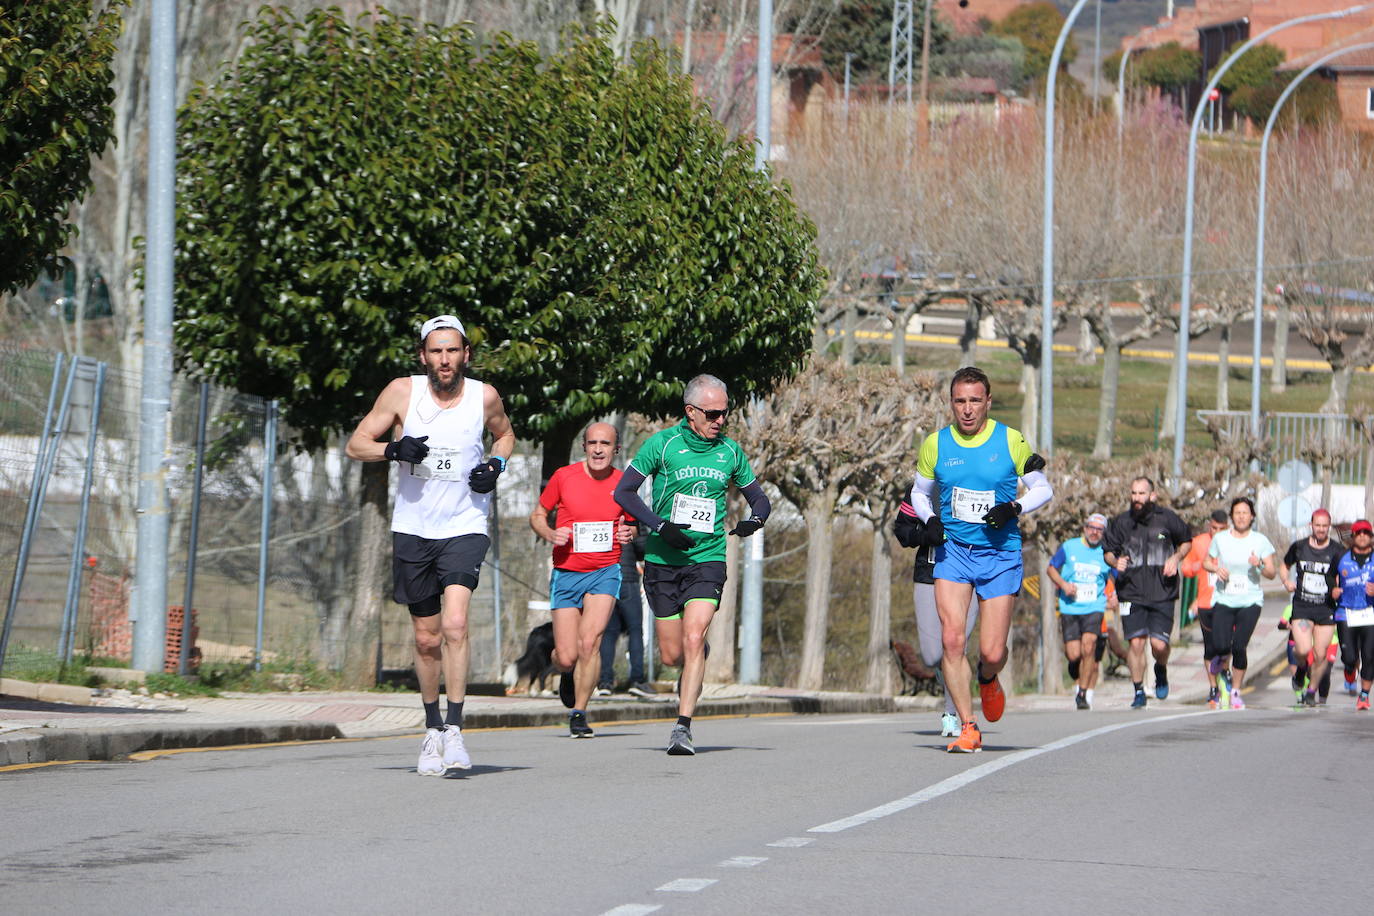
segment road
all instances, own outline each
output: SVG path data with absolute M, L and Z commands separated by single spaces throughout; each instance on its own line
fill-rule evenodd
M 459 913 L 890 913 L 918 911 L 1071 914 L 1222 908 L 1231 912 L 1274 913 L 1307 908 L 1315 898 L 1336 912 L 1367 898 L 1363 833 L 1374 812 L 1363 763 L 1374 739 L 1374 719 L 1342 694 L 1326 710 L 1294 711 L 1281 682 L 1255 692 L 1246 712 L 1213 712 L 1165 702 L 1145 710 L 1013 712 L 985 731 L 985 754 L 945 755 L 932 713 L 864 717 L 796 716 L 698 720 L 698 757 L 673 759 L 662 753 L 668 723 L 602 725 L 595 740 L 570 742 L 557 728 L 475 732 L 468 739 L 476 766 L 462 778 L 421 778 L 414 774 L 415 737 L 173 754 L 150 760 L 58 766 L 0 774 L 0 898 L 11 913 L 399 912 L 422 908 Z

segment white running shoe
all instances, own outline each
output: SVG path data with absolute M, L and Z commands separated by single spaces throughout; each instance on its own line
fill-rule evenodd
M 941 720 L 941 737 L 958 737 L 961 729 L 961 723 L 959 718 L 956 714 L 948 713 L 943 713 Z
M 445 726 L 442 735 L 442 744 L 443 750 L 442 763 L 445 768 L 470 769 L 471 763 L 470 758 L 466 750 L 461 730 L 458 726 L 450 724 Z
M 442 776 L 445 772 L 445 767 L 443 761 L 443 730 L 436 728 L 428 728 L 423 739 L 417 766 L 417 774 L 424 776 Z
M 1094 701 L 1094 689 L 1087 689 L 1084 693 L 1086 701 L 1089 705 L 1091 709 Z

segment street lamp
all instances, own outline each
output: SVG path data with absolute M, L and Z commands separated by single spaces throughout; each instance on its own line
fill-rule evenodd
M 1323 65 L 1336 57 L 1362 50 L 1374 49 L 1374 41 L 1345 47 L 1329 53 L 1315 61 L 1303 70 L 1285 88 L 1274 104 L 1263 132 L 1259 161 L 1258 200 L 1253 300 L 1254 304 L 1252 361 L 1251 430 L 1254 437 L 1260 436 L 1260 385 L 1261 329 L 1268 153 L 1270 139 L 1280 111 L 1285 102 L 1304 80 Z
M 1120 147 L 1122 140 L 1124 128 L 1125 88 L 1125 77 L 1126 67 L 1133 47 L 1129 46 L 1124 48 L 1118 71 L 1117 86 L 1118 99 L 1117 120 L 1117 130 L 1118 146 Z
M 1203 113 L 1209 103 L 1208 96 L 1228 71 L 1249 49 L 1274 33 L 1293 26 L 1316 21 L 1342 18 L 1373 7 L 1374 3 L 1366 3 L 1340 10 L 1297 17 L 1275 25 L 1245 42 L 1220 65 L 1201 93 L 1191 125 L 1188 149 L 1183 248 L 1177 357 L 1177 391 L 1172 473 L 1176 479 L 1182 475 L 1183 448 L 1186 424 L 1188 339 L 1191 304 L 1192 252 L 1197 142 Z
M 1043 224 L 1042 229 L 1042 323 L 1040 396 L 1041 400 L 1040 433 L 1037 444 L 1039 450 L 1047 456 L 1053 455 L 1053 403 L 1052 380 L 1053 342 L 1053 218 L 1055 105 L 1058 70 L 1064 47 L 1073 24 L 1088 0 L 1077 0 L 1062 26 L 1051 57 L 1046 85 Z

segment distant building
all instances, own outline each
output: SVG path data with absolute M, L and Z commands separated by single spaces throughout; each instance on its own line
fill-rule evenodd
M 1223 58 L 1228 48 L 1283 22 L 1300 16 L 1346 9 L 1352 5 L 1351 0 L 1199 0 L 1194 7 L 1177 7 L 1173 19 L 1164 19 L 1123 40 L 1121 49 L 1135 51 L 1156 47 L 1174 41 L 1201 54 L 1202 64 L 1198 79 L 1185 94 L 1186 110 L 1193 111 L 1207 75 Z M 1374 7 L 1342 18 L 1306 23 L 1279 31 L 1265 40 L 1285 52 L 1284 70 L 1300 68 L 1343 44 L 1373 40 L 1368 35 L 1374 27 Z M 1324 69 L 1322 73 L 1336 82 L 1343 123 L 1360 130 L 1374 130 L 1374 86 L 1370 86 L 1374 76 L 1373 55 L 1356 52 Z

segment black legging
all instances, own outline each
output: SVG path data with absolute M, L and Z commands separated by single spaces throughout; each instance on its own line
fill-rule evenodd
M 1215 656 L 1224 657 L 1230 654 L 1232 668 L 1248 670 L 1248 645 L 1258 621 L 1261 611 L 1261 605 L 1233 608 L 1217 603 L 1212 608 L 1212 646 Z
M 1348 628 L 1349 640 L 1352 645 L 1352 654 L 1356 656 L 1358 661 L 1358 671 L 1362 680 L 1368 680 L 1374 677 L 1374 625 Z
M 1203 644 L 1203 656 L 1205 661 L 1210 661 L 1216 654 L 1213 644 L 1212 634 L 1213 622 L 1213 608 L 1198 608 L 1197 617 Z
M 1355 636 L 1361 628 L 1349 628 L 1346 621 L 1338 620 L 1336 626 L 1341 660 L 1344 670 L 1353 677 L 1358 668 L 1359 657 L 1357 647 L 1355 643 Z

